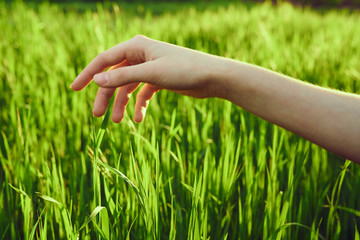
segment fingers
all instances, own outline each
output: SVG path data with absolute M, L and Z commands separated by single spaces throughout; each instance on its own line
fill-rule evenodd
M 90 83 L 93 78 L 93 76 L 97 73 L 104 71 L 107 67 L 115 65 L 121 62 L 125 59 L 125 46 L 121 44 L 116 46 L 97 55 L 83 70 L 76 78 L 70 87 L 74 90 L 78 91 L 82 89 Z
M 140 83 L 133 83 L 119 88 L 115 99 L 113 108 L 112 121 L 118 123 L 123 119 L 125 110 L 130 98 L 132 92 L 136 90 Z M 135 106 L 135 113 L 134 120 L 137 122 L 141 122 L 144 118 L 149 101 L 152 97 L 152 96 L 160 89 L 149 84 L 145 84 L 142 88 L 137 95 L 137 98 Z
M 156 69 L 157 65 L 153 62 L 146 62 L 141 64 L 115 69 L 117 70 L 109 71 L 97 74 L 94 76 L 94 80 L 98 86 L 106 88 L 119 87 L 128 84 L 136 82 L 142 82 L 154 84 L 158 78 Z
M 109 104 L 109 101 L 112 97 L 116 89 L 117 88 L 101 88 L 101 86 L 98 90 L 94 103 L 92 112 L 95 117 L 100 117 L 104 115 Z M 115 69 L 129 65 L 127 61 L 125 60 L 121 62 L 121 63 L 111 67 L 108 71 L 111 71 Z
M 83 70 L 76 78 L 72 84 L 71 83 L 71 88 L 76 91 L 78 91 L 82 89 L 90 83 L 93 78 L 95 74 L 102 72 L 107 68 L 122 62 L 122 61 L 126 59 L 133 64 L 134 62 L 135 64 L 145 61 L 144 56 L 143 49 L 145 42 L 143 41 L 144 37 L 137 36 L 130 40 L 119 44 L 101 53 L 94 58 Z
M 119 88 L 115 99 L 113 107 L 112 120 L 113 122 L 118 123 L 122 120 L 124 115 L 125 109 L 129 101 L 132 92 L 136 90 L 140 83 L 132 83 Z
M 93 110 L 92 112 L 95 117 L 99 117 L 103 115 L 104 115 L 109 104 L 109 101 L 112 97 L 114 93 L 116 88 L 99 88 L 94 102 Z
M 150 84 L 145 84 L 142 89 L 141 89 L 137 95 L 137 97 L 135 107 L 135 111 L 134 120 L 139 123 L 140 122 L 142 121 L 145 115 L 147 107 L 148 107 L 149 101 L 152 97 L 152 96 L 160 89 Z

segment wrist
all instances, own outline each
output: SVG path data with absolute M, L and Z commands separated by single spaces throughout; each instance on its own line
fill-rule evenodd
M 234 102 L 234 95 L 238 96 L 242 94 L 242 88 L 241 90 L 243 84 L 240 78 L 241 76 L 241 67 L 243 63 L 238 61 L 228 59 L 219 57 L 215 62 L 215 64 L 211 67 L 210 72 L 211 72 L 209 77 L 210 81 L 210 85 L 214 86 L 214 97 L 220 98 Z

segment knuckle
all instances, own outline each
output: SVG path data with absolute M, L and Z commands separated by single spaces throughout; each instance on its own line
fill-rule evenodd
M 141 40 L 141 41 L 146 39 L 148 38 L 143 35 L 139 34 L 140 35 L 136 35 L 132 38 L 135 40 Z
M 111 98 L 115 90 L 114 88 L 100 88 L 101 90 L 101 94 L 106 98 L 104 99 L 109 100 L 109 98 Z

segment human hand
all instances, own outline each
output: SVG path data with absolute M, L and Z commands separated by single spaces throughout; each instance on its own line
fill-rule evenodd
M 137 95 L 135 107 L 135 113 L 134 120 L 139 123 L 143 120 L 149 101 L 156 92 L 162 89 L 170 90 L 180 94 L 201 98 L 218 96 L 219 90 L 214 75 L 214 68 L 219 66 L 219 57 L 210 55 L 189 49 L 154 40 L 141 36 L 136 36 L 125 42 L 119 44 L 108 50 L 101 53 L 91 61 L 77 77 L 71 85 L 72 90 L 78 91 L 87 86 L 93 79 L 99 87 L 94 103 L 93 110 L 93 115 L 99 117 L 103 115 L 108 107 L 109 101 L 118 87 L 118 89 L 113 106 L 112 119 L 113 122 L 120 122 L 123 118 L 125 110 L 132 92 L 136 90 L 142 82 L 145 83 Z M 104 73 L 103 71 L 108 68 L 110 69 Z

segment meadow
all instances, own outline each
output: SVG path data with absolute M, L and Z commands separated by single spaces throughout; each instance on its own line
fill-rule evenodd
M 256 64 L 315 84 L 360 94 L 360 12 L 344 10 L 315 11 L 307 8 L 297 8 L 285 3 L 275 7 L 268 4 L 245 5 L 240 3 L 187 5 L 169 4 L 98 4 L 91 8 L 74 9 L 47 3 L 32 5 L 17 1 L 10 3 L 0 2 L 0 165 L 0 239 L 272 239 L 360 239 L 360 170 L 359 166 L 333 154 L 285 130 L 254 116 L 229 102 L 219 99 L 195 99 L 162 90 L 151 101 L 144 122 L 138 124 L 133 121 L 134 96 L 130 101 L 123 123 L 115 124 L 106 118 L 93 118 L 91 110 L 97 87 L 92 83 L 83 92 L 72 92 L 69 86 L 78 73 L 99 53 L 138 34 L 202 51 Z

